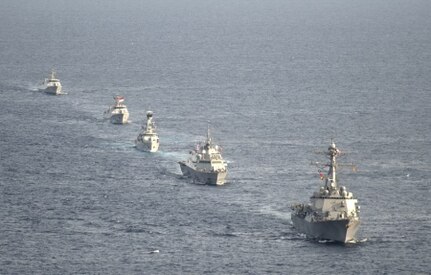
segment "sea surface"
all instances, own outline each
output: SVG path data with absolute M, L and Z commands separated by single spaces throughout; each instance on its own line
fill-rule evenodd
M 431 1 L 425 0 L 206 0 L 93 0 L 37 0 L 1 0 L 0 9 L 0 274 L 430 274 L 431 267 Z M 345 154 L 338 161 L 346 164 L 339 172 L 339 180 L 360 202 L 362 223 L 355 243 L 346 245 L 310 240 L 295 231 L 290 220 L 290 204 L 307 201 L 322 183 L 313 161 L 327 161 L 320 152 L 327 150 L 332 138 Z M 182 176 L 177 161 L 187 158 L 189 150 L 205 138 L 208 124 L 229 165 L 228 183 L 217 187 L 193 184 Z M 136 151 L 133 141 L 139 133 L 147 110 L 153 111 L 161 142 L 160 151 L 153 154 Z M 112 104 L 114 95 L 125 95 L 131 122 L 125 126 L 114 125 L 103 119 L 103 112 Z M 53 68 L 67 95 L 51 96 L 37 90 Z M 355 164 L 358 169 L 354 173 L 348 164 Z

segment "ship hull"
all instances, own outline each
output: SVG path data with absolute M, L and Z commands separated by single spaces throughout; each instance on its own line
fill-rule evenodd
M 110 118 L 110 122 L 113 124 L 126 124 L 128 121 L 128 117 L 130 116 L 126 113 L 122 113 L 124 114 L 112 114 Z
M 330 240 L 345 243 L 355 240 L 355 236 L 360 224 L 360 220 L 349 220 L 349 219 L 330 221 L 318 221 L 312 222 L 305 220 L 305 219 L 294 214 L 290 217 L 292 218 L 293 226 L 300 232 L 305 234 L 309 237 L 317 239 Z
M 225 182 L 225 177 L 226 179 L 227 172 L 208 172 L 198 171 L 189 166 L 184 163 L 186 162 L 179 162 L 180 167 L 182 172 L 185 177 L 189 177 L 194 181 L 192 182 L 211 185 L 223 185 Z
M 52 87 L 48 87 L 44 89 L 41 90 L 44 92 L 51 95 L 60 95 L 61 93 L 61 87 L 55 86 L 50 86 Z
M 147 152 L 157 152 L 159 147 L 159 144 L 156 142 L 143 143 L 138 141 L 135 141 L 136 148 L 139 150 Z

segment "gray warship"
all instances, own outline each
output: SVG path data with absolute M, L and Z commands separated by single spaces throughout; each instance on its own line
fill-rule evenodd
M 329 169 L 327 176 L 320 174 L 321 180 L 325 179 L 325 184 L 316 192 L 312 195 L 308 204 L 296 204 L 292 205 L 292 209 L 291 218 L 294 226 L 298 231 L 307 235 L 306 237 L 323 240 L 332 240 L 338 242 L 346 243 L 355 241 L 355 236 L 360 224 L 359 213 L 359 207 L 357 199 L 354 198 L 352 193 L 347 191 L 345 186 L 338 187 L 337 178 L 337 164 L 336 159 L 340 152 L 333 141 L 326 154 L 331 161 L 323 166 Z
M 124 105 L 124 100 L 125 100 L 123 96 L 114 96 L 115 104 L 107 109 L 104 113 L 105 117 L 110 119 L 110 122 L 114 124 L 123 124 L 128 123 L 129 113 L 127 108 L 125 104 Z
M 57 95 L 63 94 L 62 93 L 62 86 L 60 82 L 60 80 L 55 77 L 55 71 L 53 70 L 52 69 L 50 77 L 45 79 L 44 84 L 44 88 L 40 90 L 48 94 Z
M 152 111 L 148 111 L 146 115 L 147 119 L 146 126 L 142 126 L 143 131 L 140 133 L 135 141 L 135 145 L 137 149 L 144 151 L 151 152 L 155 152 L 158 150 L 160 141 L 158 136 L 156 132 L 156 128 L 154 122 L 152 121 L 153 117 L 153 113 Z
M 222 158 L 221 149 L 218 145 L 213 144 L 210 134 L 209 126 L 208 128 L 206 141 L 202 144 L 197 144 L 195 150 L 190 151 L 190 157 L 185 161 L 180 161 L 179 164 L 183 175 L 192 179 L 196 183 L 212 185 L 224 185 L 227 172 L 227 162 Z

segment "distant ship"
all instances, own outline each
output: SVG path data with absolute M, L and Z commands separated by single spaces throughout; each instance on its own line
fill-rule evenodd
M 142 126 L 143 131 L 140 133 L 135 141 L 136 148 L 140 150 L 151 152 L 155 152 L 158 150 L 159 146 L 159 138 L 156 132 L 156 128 L 154 122 L 152 121 L 153 117 L 153 113 L 152 111 L 148 111 L 146 115 L 147 117 L 147 121 L 145 126 L 146 127 Z
M 338 187 L 336 174 L 337 166 L 336 158 L 340 152 L 333 141 L 326 154 L 331 162 L 325 165 L 329 170 L 326 177 L 321 173 L 321 179 L 325 179 L 325 185 L 320 187 L 320 191 L 314 192 L 309 204 L 296 204 L 292 206 L 291 218 L 294 226 L 299 232 L 304 233 L 309 237 L 317 239 L 327 240 L 331 240 L 344 243 L 355 241 L 355 236 L 360 224 L 359 213 L 359 207 L 357 199 L 354 198 L 352 193 L 347 191 L 345 186 Z
M 123 102 L 125 100 L 123 96 L 114 96 L 115 104 L 107 109 L 104 113 L 105 117 L 110 119 L 110 122 L 114 124 L 123 124 L 128 123 L 129 114 L 128 110 L 126 106 Z
M 190 157 L 185 161 L 180 161 L 179 164 L 183 175 L 190 178 L 197 183 L 213 185 L 224 185 L 227 172 L 227 162 L 222 158 L 221 149 L 218 145 L 213 145 L 209 129 L 208 127 L 207 137 L 204 144 L 198 144 L 195 150 L 190 152 Z
M 50 77 L 45 79 L 44 84 L 44 88 L 40 90 L 46 93 L 54 95 L 58 95 L 62 94 L 62 86 L 59 79 L 56 79 L 54 70 L 52 70 L 51 73 Z

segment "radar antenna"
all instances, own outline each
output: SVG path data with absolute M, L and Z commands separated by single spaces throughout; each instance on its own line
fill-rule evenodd
M 337 148 L 333 139 L 331 139 L 331 143 L 327 151 L 323 152 L 319 151 L 314 153 L 326 155 L 329 159 L 329 163 L 315 162 L 310 163 L 318 168 L 319 176 L 321 180 L 325 180 L 325 187 L 329 189 L 338 189 L 337 176 L 337 172 L 338 168 L 345 167 L 351 167 L 353 172 L 357 172 L 357 166 L 353 164 L 349 163 L 345 163 L 339 164 L 336 158 L 344 154 Z M 324 173 L 325 169 L 329 169 L 326 175 Z

